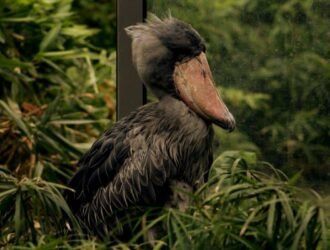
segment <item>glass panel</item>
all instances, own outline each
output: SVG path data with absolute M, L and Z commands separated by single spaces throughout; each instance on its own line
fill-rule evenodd
M 212 0 L 200 1 L 183 0 L 173 1 L 149 0 L 147 10 L 161 17 L 165 17 L 170 13 L 175 17 L 189 23 L 204 37 L 207 49 L 207 56 L 216 82 L 222 95 L 236 119 L 237 125 L 235 132 L 229 134 L 215 126 L 217 142 L 215 156 L 227 150 L 238 150 L 255 152 L 259 158 L 269 162 L 289 175 L 301 174 L 300 182 L 307 186 L 311 186 L 322 192 L 329 193 L 330 166 L 329 149 L 329 68 L 328 55 L 329 45 L 327 33 L 330 16 L 324 12 L 330 5 L 325 1 L 298 1 L 294 0 L 276 1 L 261 1 L 257 0 L 243 1 L 216 1 Z

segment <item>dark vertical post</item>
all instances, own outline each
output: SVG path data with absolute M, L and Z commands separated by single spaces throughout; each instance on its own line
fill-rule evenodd
M 146 95 L 145 89 L 138 76 L 131 59 L 131 41 L 123 29 L 126 27 L 143 21 L 146 15 L 146 7 L 145 0 L 117 0 L 117 120 L 128 114 L 133 110 L 145 103 Z

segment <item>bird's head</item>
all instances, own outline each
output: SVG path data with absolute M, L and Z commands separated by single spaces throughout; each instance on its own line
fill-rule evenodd
M 201 37 L 196 30 L 189 25 L 172 17 L 161 19 L 153 15 L 146 22 L 127 27 L 126 32 L 132 39 L 132 48 L 133 62 L 141 79 L 154 93 L 159 98 L 169 94 L 181 100 L 191 109 L 203 118 L 216 124 L 225 129 L 232 131 L 235 127 L 235 121 L 232 115 L 217 92 L 212 75 L 205 53 L 205 45 Z

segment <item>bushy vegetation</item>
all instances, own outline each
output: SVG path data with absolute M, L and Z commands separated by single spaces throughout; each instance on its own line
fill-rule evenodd
M 90 44 L 88 38 L 98 31 L 76 22 L 77 17 L 71 8 L 72 0 L 32 1 L 5 1 L 0 8 L 0 77 L 1 81 L 0 120 L 0 162 L 1 166 L 0 177 L 0 214 L 1 242 L 28 240 L 35 242 L 43 234 L 65 231 L 65 220 L 72 220 L 76 224 L 61 193 L 73 171 L 76 161 L 105 127 L 109 125 L 108 118 L 112 118 L 115 110 L 114 98 L 115 92 L 115 55 L 105 50 L 96 48 Z
M 329 87 L 329 45 L 327 1 L 295 0 L 269 1 L 256 0 L 198 1 L 189 0 L 167 1 L 148 1 L 153 12 L 164 16 L 170 8 L 173 15 L 190 23 L 205 37 L 209 49 L 208 55 L 214 75 L 226 100 L 237 119 L 239 130 L 229 136 L 216 128 L 222 146 L 214 154 L 222 153 L 214 163 L 209 182 L 193 195 L 191 205 L 186 212 L 171 208 L 166 209 L 155 219 L 147 222 L 143 216 L 139 221 L 143 228 L 129 242 L 123 243 L 113 240 L 106 242 L 84 236 L 61 194 L 75 169 L 75 163 L 100 133 L 113 122 L 115 110 L 115 1 L 59 0 L 3 0 L 0 9 L 0 248 L 8 249 L 107 249 L 110 245 L 117 249 L 142 248 L 205 249 L 327 249 L 329 245 L 329 202 L 314 192 L 294 187 L 300 176 L 299 169 L 325 179 L 329 173 L 329 119 L 327 115 Z M 162 224 L 167 234 L 157 242 L 143 243 L 149 229 L 156 224 Z M 261 157 L 282 168 L 296 174 L 289 178 L 270 164 L 256 160 Z
M 213 165 L 210 181 L 198 191 L 194 199 L 195 205 L 191 207 L 189 212 L 184 213 L 174 210 L 167 211 L 167 225 L 169 229 L 168 241 L 171 248 L 178 249 L 291 249 L 313 249 L 320 247 L 326 249 L 329 243 L 326 239 L 328 233 L 326 225 L 321 222 L 326 220 L 326 208 L 319 196 L 311 193 L 311 201 L 304 200 L 307 193 L 292 186 L 284 174 L 265 162 L 256 161 L 256 155 L 252 153 L 244 153 L 236 151 L 227 151 L 219 156 Z

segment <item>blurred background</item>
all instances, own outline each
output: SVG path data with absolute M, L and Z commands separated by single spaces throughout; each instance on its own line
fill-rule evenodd
M 207 47 L 207 56 L 220 92 L 237 121 L 237 130 L 229 134 L 216 127 L 215 156 L 226 150 L 237 150 L 255 152 L 261 160 L 266 161 L 297 179 L 300 185 L 314 188 L 325 194 L 330 194 L 330 139 L 329 93 L 330 89 L 330 1 L 324 0 L 147 0 L 149 11 L 161 17 L 171 15 L 189 23 L 204 37 Z M 35 180 L 65 184 L 75 170 L 76 161 L 105 128 L 109 127 L 114 122 L 116 106 L 116 64 L 116 3 L 112 0 L 0 0 L 0 168 L 17 183 L 25 178 Z M 13 197 L 0 205 L 2 213 L 8 209 L 7 203 L 15 202 Z
M 225 150 L 244 150 L 256 152 L 263 160 L 268 161 L 291 175 L 299 173 L 311 184 L 326 184 L 330 178 L 329 134 L 330 44 L 330 3 L 326 0 L 283 0 L 279 1 L 247 0 L 227 0 L 223 1 L 203 0 L 148 0 L 148 11 L 165 18 L 170 12 L 173 16 L 192 24 L 204 38 L 207 45 L 207 55 L 220 92 L 237 120 L 237 130 L 230 135 L 217 128 L 216 155 Z M 66 163 L 71 165 L 98 135 L 115 118 L 115 87 L 116 15 L 115 1 L 59 0 L 14 0 L 2 0 L 1 8 L 0 45 L 1 112 L 0 137 L 2 142 L 0 148 L 0 163 L 17 172 L 31 171 L 31 162 L 53 167 L 64 165 L 63 172 L 67 171 Z
M 315 187 L 322 182 L 326 184 L 330 178 L 330 137 L 329 95 L 330 85 L 330 29 L 330 2 L 319 0 L 283 0 L 279 1 L 249 0 L 229 0 L 221 1 L 205 0 L 148 1 L 150 11 L 165 16 L 170 11 L 172 15 L 189 23 L 198 30 L 207 43 L 207 54 L 216 81 L 225 100 L 237 121 L 237 130 L 230 135 L 216 128 L 220 143 L 219 150 L 237 149 L 257 152 L 260 157 L 291 175 L 300 173 Z

